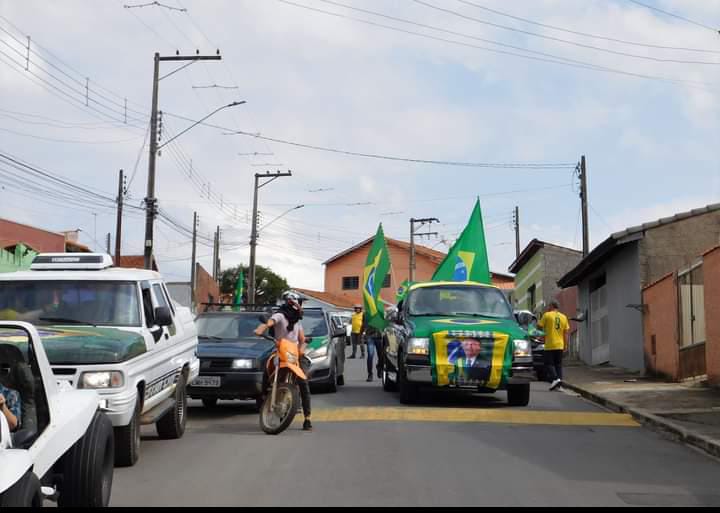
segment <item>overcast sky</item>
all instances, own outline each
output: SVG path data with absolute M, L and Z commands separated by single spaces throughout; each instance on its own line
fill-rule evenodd
M 321 289 L 324 259 L 372 235 L 381 221 L 389 237 L 409 240 L 409 217 L 439 217 L 441 237 L 427 244 L 445 251 L 466 222 L 478 195 L 483 203 L 492 269 L 505 272 L 515 256 L 512 209 L 520 206 L 523 246 L 534 237 L 579 248 L 579 201 L 571 169 L 527 170 L 453 167 L 346 156 L 224 132 L 238 130 L 274 139 L 356 152 L 425 160 L 502 163 L 576 163 L 584 153 L 588 160 L 593 245 L 625 227 L 720 201 L 720 66 L 720 36 L 709 27 L 720 27 L 720 0 L 644 0 L 648 4 L 688 19 L 672 17 L 629 0 L 293 0 L 294 5 L 276 0 L 164 0 L 163 6 L 125 7 L 146 2 L 125 0 L 0 0 L 0 151 L 110 197 L 116 194 L 118 169 L 133 173 L 123 247 L 124 254 L 142 254 L 144 223 L 139 207 L 147 184 L 146 132 L 151 95 L 153 54 L 222 53 L 223 61 L 195 64 L 160 82 L 165 142 L 191 123 L 176 116 L 196 120 L 235 100 L 249 103 L 219 112 L 207 122 L 226 129 L 198 126 L 165 147 L 158 161 L 157 197 L 163 212 L 190 228 L 194 209 L 200 214 L 202 236 L 208 238 L 218 224 L 223 230 L 222 267 L 247 262 L 253 173 L 281 169 L 294 173 L 261 189 L 260 204 L 265 224 L 297 205 L 305 205 L 263 230 L 257 260 L 287 277 L 293 286 Z M 52 230 L 81 229 L 81 241 L 99 249 L 116 224 L 111 206 L 76 205 L 28 188 L 25 175 L 3 163 L 0 167 L 0 216 Z M 190 238 L 158 222 L 156 253 L 168 281 L 189 279 Z M 210 247 L 199 247 L 200 261 L 210 270 Z M 27 35 L 31 37 L 29 70 L 25 71 Z M 163 75 L 175 70 L 176 64 L 162 63 Z

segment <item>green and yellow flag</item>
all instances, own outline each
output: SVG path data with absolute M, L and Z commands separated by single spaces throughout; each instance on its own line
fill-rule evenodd
M 380 224 L 373 244 L 369 253 L 364 271 L 363 294 L 367 323 L 379 330 L 383 330 L 387 325 L 384 315 L 384 303 L 380 298 L 382 286 L 390 268 L 390 259 L 382 225 Z
M 409 290 L 409 289 L 412 284 L 409 280 L 406 280 L 400 287 L 397 292 L 396 297 L 396 303 L 398 304 L 405 299 Z
M 447 281 L 458 282 L 471 281 L 486 284 L 491 284 L 491 277 L 480 202 L 478 198 L 477 203 L 467 226 L 458 240 L 451 249 L 444 261 L 438 267 L 431 281 Z
M 236 285 L 234 297 L 234 310 L 237 311 L 239 310 L 242 304 L 242 299 L 244 292 L 244 286 L 245 280 L 243 268 L 241 267 L 239 272 L 238 279 Z

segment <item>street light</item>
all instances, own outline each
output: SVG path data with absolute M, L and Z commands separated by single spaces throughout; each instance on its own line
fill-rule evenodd
M 260 233 L 261 232 L 274 223 L 294 211 L 301 209 L 305 207 L 305 205 L 298 205 L 288 210 L 265 225 L 263 227 L 259 228 L 258 233 Z
M 218 108 L 200 120 L 195 122 L 187 128 L 170 139 L 161 145 L 157 149 L 158 151 L 170 143 L 196 126 L 202 123 L 211 117 L 215 114 L 225 109 L 245 104 L 248 103 L 245 101 L 236 101 L 224 106 Z

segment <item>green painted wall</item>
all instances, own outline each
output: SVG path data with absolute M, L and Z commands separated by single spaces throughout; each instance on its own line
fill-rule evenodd
M 542 282 L 544 275 L 544 259 L 543 252 L 539 250 L 517 274 L 515 280 L 515 291 L 513 295 L 516 309 L 534 311 L 535 307 L 529 304 L 529 297 L 528 293 L 531 286 L 536 285 L 535 299 L 537 303 L 541 302 L 543 298 Z
M 31 264 L 37 253 L 31 250 L 22 244 L 18 244 L 12 252 L 4 249 L 0 249 L 0 273 L 14 272 L 29 269 Z

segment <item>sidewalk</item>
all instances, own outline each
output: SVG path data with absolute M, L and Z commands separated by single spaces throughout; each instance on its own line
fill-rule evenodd
M 639 374 L 608 366 L 589 367 L 577 362 L 567 362 L 564 369 L 565 375 L 563 386 L 600 405 L 617 412 L 631 414 L 638 422 L 651 429 L 668 435 L 677 440 L 700 449 L 720 459 L 720 390 L 708 388 L 701 382 L 677 383 L 668 383 L 644 377 Z

